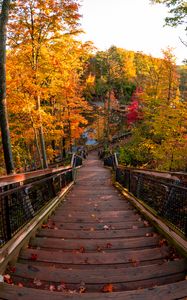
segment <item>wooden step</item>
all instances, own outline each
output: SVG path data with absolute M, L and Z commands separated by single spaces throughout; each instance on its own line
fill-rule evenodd
M 88 300 L 105 300 L 109 299 L 122 300 L 144 300 L 148 299 L 155 300 L 184 299 L 187 295 L 187 282 L 185 278 L 187 267 L 186 260 L 182 258 L 176 252 L 149 224 L 134 208 L 129 201 L 125 198 L 112 186 L 110 170 L 102 167 L 102 162 L 98 161 L 95 154 L 85 161 L 85 166 L 78 171 L 77 182 L 62 203 L 48 220 L 30 241 L 29 247 L 20 252 L 15 268 L 6 270 L 13 280 L 14 285 L 0 284 L 0 299 L 13 300 L 21 299 L 26 300 L 40 299 L 51 300 L 65 299 L 78 300 L 83 299 Z M 82 285 L 84 290 L 79 290 Z
M 93 223 L 88 223 L 84 222 L 83 224 L 77 223 L 68 223 L 58 222 L 56 221 L 55 223 L 49 222 L 43 225 L 45 227 L 49 226 L 49 228 L 53 228 L 56 227 L 60 229 L 73 230 L 82 230 L 89 231 L 93 229 L 91 229 L 92 227 L 95 231 L 98 230 L 103 230 L 103 229 L 105 225 L 109 226 L 110 229 L 124 230 L 125 229 L 136 229 L 145 227 L 144 223 L 142 221 L 138 221 L 120 222 L 116 222 L 111 225 L 111 224 L 107 222 L 107 224 L 97 223 L 93 225 Z
M 90 228 L 90 231 L 86 231 L 78 230 L 80 231 L 58 229 L 56 226 L 55 229 L 44 229 L 40 230 L 37 234 L 38 237 L 62 238 L 67 239 L 99 239 L 118 238 L 139 237 L 143 236 L 146 237 L 156 235 L 152 227 L 143 228 L 135 229 L 116 230 L 107 229 L 103 229 L 103 231 L 95 231 L 93 227 Z M 102 227 L 105 228 L 103 227 L 109 228 L 107 224 Z
M 98 292 L 94 293 L 90 293 L 86 292 L 81 294 L 78 290 L 73 291 L 69 290 L 62 292 L 52 291 L 54 292 L 49 291 L 50 285 L 47 290 L 43 290 L 31 288 L 21 287 L 0 283 L 0 296 L 3 300 L 7 299 L 12 300 L 31 300 L 35 299 L 56 300 L 81 300 L 117 300 L 160 300 L 169 300 L 180 299 L 184 298 L 187 294 L 187 283 L 186 280 L 170 284 L 166 284 L 161 286 L 157 286 L 150 288 L 141 289 L 133 291 L 114 292 L 106 293 Z
M 110 270 L 104 269 L 102 271 L 95 269 L 88 270 L 66 269 L 44 266 L 16 263 L 16 270 L 13 276 L 16 276 L 23 279 L 32 280 L 37 277 L 39 279 L 44 282 L 52 282 L 58 284 L 62 281 L 68 284 L 79 284 L 83 281 L 87 285 L 106 284 L 110 282 L 114 284 L 119 283 L 125 285 L 128 290 L 132 289 L 135 285 L 145 287 L 145 282 L 143 281 L 149 280 L 156 279 L 155 282 L 157 285 L 162 284 L 164 277 L 165 281 L 170 276 L 181 275 L 181 280 L 184 275 L 187 269 L 185 260 L 179 260 L 175 261 L 172 261 L 157 265 L 155 264 L 147 266 L 132 267 L 122 268 L 117 268 L 115 265 L 110 267 Z
M 101 239 L 96 239 L 92 240 L 90 239 L 86 239 L 80 240 L 82 241 L 72 239 L 48 238 L 36 237 L 36 238 L 30 240 L 30 246 L 33 247 L 47 248 L 52 250 L 53 249 L 75 250 L 75 249 L 79 250 L 82 246 L 87 251 L 94 251 L 98 249 L 99 248 L 103 250 L 108 251 L 116 249 L 122 249 L 147 248 L 154 247 L 159 245 L 159 237 L 149 237 L 127 238 L 123 238 L 113 239 L 109 238 L 105 240 Z
M 122 264 L 129 263 L 134 266 L 139 265 L 140 262 L 145 261 L 150 261 L 154 260 L 163 259 L 168 256 L 168 251 L 162 251 L 161 248 L 150 248 L 152 249 L 128 250 L 120 251 L 118 250 L 107 252 L 104 251 L 98 252 L 85 253 L 83 248 L 82 252 L 78 251 L 64 252 L 62 255 L 62 250 L 56 251 L 47 251 L 43 249 L 28 249 L 22 250 L 18 259 L 27 260 L 34 263 L 39 262 L 48 262 L 59 264 L 80 264 L 99 265 Z M 33 261 L 33 257 L 37 258 Z

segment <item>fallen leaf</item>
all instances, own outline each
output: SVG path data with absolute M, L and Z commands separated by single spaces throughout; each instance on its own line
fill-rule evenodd
M 35 278 L 34 277 L 33 284 L 35 284 L 37 286 L 41 286 L 42 284 L 42 283 L 39 279 Z
M 18 285 L 20 287 L 24 287 L 24 285 L 23 284 L 19 282 Z
M 42 228 L 49 228 L 48 224 L 42 224 Z
M 10 272 L 15 273 L 16 269 L 15 267 L 11 267 L 10 270 Z
M 81 253 L 85 253 L 85 248 L 84 247 L 80 247 L 79 252 Z
M 31 253 L 31 257 L 29 258 L 33 261 L 36 261 L 38 257 L 38 255 L 34 253 Z
M 111 243 L 107 243 L 106 248 L 108 248 L 108 249 L 112 247 L 112 244 Z
M 4 282 L 9 283 L 7 284 L 12 284 L 13 282 L 9 274 L 6 274 L 2 277 L 4 278 Z
M 86 290 L 86 285 L 82 280 L 81 282 L 78 289 L 79 293 L 84 293 Z
M 93 228 L 90 228 L 91 233 L 92 232 L 96 230 L 92 227 Z
M 168 245 L 167 241 L 165 240 L 167 239 L 163 239 L 159 241 L 159 245 L 160 247 L 164 245 Z
M 140 262 L 137 260 L 133 258 L 129 260 L 133 265 L 135 267 L 139 266 Z
M 49 288 L 50 291 L 55 291 L 55 289 L 56 289 L 54 285 L 50 285 Z
M 149 227 L 149 222 L 145 220 L 144 219 L 144 223 L 143 221 L 145 227 Z
M 99 246 L 98 245 L 96 249 L 98 252 L 102 252 L 103 249 Z
M 68 290 L 67 289 L 66 284 L 63 282 L 61 282 L 61 284 L 57 286 L 57 290 L 60 291 Z
M 109 226 L 108 225 L 104 225 L 103 228 L 104 230 L 108 230 L 109 228 Z
M 113 292 L 114 289 L 113 284 L 109 283 L 110 284 L 105 284 L 102 289 L 102 292 Z

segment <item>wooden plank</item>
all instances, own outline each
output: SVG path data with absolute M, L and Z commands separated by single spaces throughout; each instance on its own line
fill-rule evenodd
M 95 231 L 98 230 L 103 230 L 103 226 L 105 226 L 101 223 L 97 223 L 93 225 L 93 223 L 85 223 L 81 224 L 77 223 L 71 223 L 55 222 L 55 224 L 51 227 L 56 226 L 59 228 L 69 230 L 83 230 L 87 231 L 91 229 L 92 227 Z M 134 228 L 140 228 L 144 227 L 144 223 L 141 221 L 131 221 L 127 222 L 116 222 L 111 225 L 109 224 L 111 229 L 116 229 L 120 230 Z M 49 226 L 51 226 L 50 223 L 51 222 L 48 222 Z
M 127 284 L 127 283 L 150 279 L 154 278 L 158 278 L 158 284 L 160 277 L 165 277 L 173 274 L 180 273 L 185 274 L 187 267 L 185 260 L 181 259 L 182 260 L 172 261 L 168 262 L 161 265 L 155 265 L 135 267 L 121 268 L 117 268 L 114 266 L 110 266 L 110 273 L 108 270 L 104 269 L 102 273 L 98 269 L 92 270 L 63 269 L 59 268 L 42 266 L 36 266 L 18 263 L 16 265 L 16 270 L 13 276 L 16 276 L 28 279 L 33 279 L 36 277 L 43 281 L 60 283 L 62 280 L 66 283 L 71 283 L 78 284 L 82 281 L 87 284 L 104 284 L 110 282 L 115 283 L 119 283 L 121 282 Z
M 98 223 L 100 222 L 106 224 L 111 224 L 117 222 L 128 221 L 126 222 L 133 221 L 138 221 L 140 217 L 139 215 L 135 215 L 135 214 L 123 216 L 124 215 L 119 216 L 115 215 L 111 218 L 106 215 L 102 214 L 104 215 L 93 214 L 93 216 L 86 215 L 81 217 L 77 214 L 77 216 L 68 217 L 67 215 L 57 215 L 55 214 L 51 219 L 55 222 L 65 222 L 74 223 L 72 222 L 78 223 L 82 223 L 86 222 L 86 223 L 90 222 L 94 223 Z
M 86 239 L 80 240 L 82 241 L 68 239 L 46 238 L 37 237 L 33 239 L 31 239 L 30 244 L 31 247 L 36 247 L 52 249 L 59 249 L 70 250 L 79 249 L 83 246 L 86 251 L 93 251 L 97 250 L 98 247 L 106 251 L 108 251 L 116 249 L 123 249 L 144 248 L 153 247 L 158 246 L 159 242 L 159 238 L 157 237 L 144 237 L 125 239 L 124 238 L 120 239 L 105 239 L 107 240 L 99 239 L 93 239 L 95 240 Z M 110 244 L 110 248 L 106 245 Z
M 42 290 L 31 288 L 21 287 L 0 283 L 0 295 L 1 299 L 12 300 L 21 300 L 19 299 L 26 300 L 40 299 L 51 300 L 81 300 L 79 299 L 86 300 L 132 300 L 144 300 L 148 299 L 155 300 L 161 299 L 166 300 L 172 300 L 182 298 L 187 296 L 187 281 L 181 281 L 175 283 L 167 284 L 160 286 L 156 286 L 151 288 L 141 289 L 134 291 L 129 291 L 106 293 L 98 292 L 94 293 L 90 293 L 86 292 L 81 294 L 77 291 L 71 292 L 72 291 L 62 292 L 56 292 L 58 291 L 51 292 L 48 290 Z
M 164 259 L 168 255 L 168 251 L 162 252 L 160 248 L 150 248 L 152 249 L 129 250 L 104 252 L 104 251 L 100 252 L 82 253 L 78 251 L 66 252 L 62 253 L 62 251 L 48 251 L 40 249 L 26 249 L 21 251 L 19 258 L 23 260 L 28 260 L 34 263 L 32 259 L 33 255 L 37 258 L 37 262 L 48 262 L 62 264 L 87 264 L 92 265 L 90 264 L 96 265 L 101 264 L 99 265 L 112 264 L 120 264 L 131 263 L 131 265 L 139 265 L 139 262 L 144 261 L 149 261 L 153 260 Z
M 110 230 L 97 231 L 96 232 L 92 226 L 89 231 L 84 231 L 80 230 L 80 231 L 58 229 L 56 226 L 55 229 L 44 229 L 40 230 L 37 234 L 37 236 L 42 237 L 66 238 L 73 239 L 95 239 L 120 238 L 147 236 L 146 237 L 153 235 L 152 236 L 156 233 L 152 232 L 155 230 L 151 227 L 148 227 L 136 229 L 114 230 L 108 229 Z M 107 226 L 109 225 L 105 225 L 103 226 Z

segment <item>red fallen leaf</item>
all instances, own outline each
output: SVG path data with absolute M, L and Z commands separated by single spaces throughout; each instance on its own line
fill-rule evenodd
M 167 239 L 163 239 L 159 241 L 159 246 L 162 247 L 163 245 L 167 245 L 168 244 L 166 240 Z
M 57 290 L 60 291 L 68 290 L 67 289 L 66 284 L 63 282 L 61 282 L 61 284 L 57 286 Z
M 10 270 L 10 272 L 15 273 L 16 269 L 15 267 L 11 267 Z
M 81 253 L 85 253 L 85 248 L 84 247 L 80 247 L 79 252 Z
M 102 289 L 102 292 L 113 292 L 114 290 L 113 284 L 109 283 L 110 284 L 105 284 Z
M 24 285 L 23 284 L 19 282 L 18 285 L 20 287 L 24 287 Z
M 107 243 L 106 247 L 108 248 L 108 249 L 112 247 L 112 244 L 111 243 Z
M 38 255 L 34 253 L 31 253 L 31 257 L 29 258 L 33 261 L 36 261 L 38 257 Z
M 9 274 L 5 274 L 4 276 L 3 274 L 4 282 L 5 282 L 9 284 L 12 284 L 13 282 Z

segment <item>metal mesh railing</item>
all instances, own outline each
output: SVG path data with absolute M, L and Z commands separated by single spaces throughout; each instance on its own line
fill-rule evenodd
M 149 175 L 142 172 L 123 168 L 116 168 L 116 181 L 120 183 L 124 187 L 128 189 L 134 196 L 141 200 L 154 210 L 157 215 L 161 217 L 168 222 L 171 227 L 176 229 L 184 235 L 187 236 L 187 188 L 180 185 L 180 181 L 170 179 L 160 178 Z
M 115 170 L 117 168 L 118 164 L 118 163 L 117 159 L 116 154 L 111 154 L 113 155 L 105 156 L 103 160 L 104 162 L 104 166 L 108 166 Z
M 73 164 L 71 168 L 64 170 L 58 171 L 50 175 L 49 174 L 39 180 L 36 180 L 30 183 L 19 186 L 13 185 L 12 186 L 8 185 L 4 187 L 3 192 L 0 193 L 0 247 L 13 237 L 24 225 L 28 222 L 47 204 L 60 192 L 62 188 L 66 186 L 73 181 L 74 169 L 78 166 L 82 165 L 82 158 L 76 155 L 75 155 L 73 159 Z

